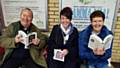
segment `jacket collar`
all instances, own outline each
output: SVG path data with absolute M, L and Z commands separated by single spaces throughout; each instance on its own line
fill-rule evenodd
M 110 33 L 106 26 L 103 25 L 103 26 L 99 34 L 97 35 L 102 38 L 103 38 L 107 35 L 110 34 Z M 92 25 L 90 25 L 86 28 L 85 33 L 87 36 L 91 35 L 93 29 Z

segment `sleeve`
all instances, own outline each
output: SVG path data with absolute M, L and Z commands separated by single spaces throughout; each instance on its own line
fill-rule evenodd
M 33 46 L 35 45 L 31 46 L 39 49 L 41 49 L 46 48 L 48 39 L 47 35 L 43 34 L 38 28 L 36 28 L 37 34 L 37 38 L 41 39 L 40 40 L 40 42 L 38 46 Z
M 111 48 L 107 50 L 106 50 L 105 54 L 101 56 L 99 56 L 99 60 L 104 60 L 102 61 L 109 59 L 111 57 L 112 53 L 112 49 Z
M 107 49 L 104 55 L 100 56 L 100 58 L 99 59 L 104 61 L 105 60 L 109 59 L 112 55 L 112 52 L 113 40 L 112 40 L 110 49 Z M 108 33 L 113 35 L 111 31 L 109 32 L 111 33 Z
M 71 36 L 72 40 L 71 38 L 70 41 L 64 46 L 66 46 L 66 50 L 67 48 L 68 50 L 70 54 L 70 55 L 74 57 L 76 54 L 78 57 L 78 37 L 79 37 L 77 29 L 75 28 L 73 32 L 73 35 Z
M 12 31 L 13 33 L 13 26 L 11 25 L 9 26 L 3 30 L 2 35 L 0 37 L 0 46 L 6 48 L 15 48 L 16 47 L 15 44 L 15 36 L 14 38 Z
M 40 42 L 39 47 L 42 48 L 46 48 L 47 44 L 48 38 L 46 35 L 42 34 L 41 34 L 39 38 L 40 38 Z
M 56 28 L 57 30 L 56 26 L 54 26 L 51 32 L 50 36 L 48 40 L 48 52 L 51 52 L 54 48 L 58 48 L 54 45 L 56 45 L 56 39 L 57 41 L 56 36 Z
M 87 35 L 83 34 L 85 33 L 80 32 L 79 35 L 79 55 L 81 60 L 89 60 L 87 61 L 91 60 L 95 60 L 98 59 L 98 56 L 95 56 L 92 50 L 88 48 L 88 40 L 90 39 L 87 39 Z

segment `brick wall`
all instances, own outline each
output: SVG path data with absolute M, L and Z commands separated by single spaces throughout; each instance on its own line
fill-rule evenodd
M 53 25 L 55 25 L 59 23 L 59 0 L 48 0 L 48 18 L 49 28 L 48 26 L 49 33 L 53 27 Z
M 119 8 L 117 16 L 117 18 L 114 31 L 114 39 L 113 44 L 112 57 L 112 62 L 120 62 L 120 8 Z

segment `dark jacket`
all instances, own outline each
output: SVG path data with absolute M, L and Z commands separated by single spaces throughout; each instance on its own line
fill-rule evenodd
M 57 68 L 55 67 L 60 68 L 61 68 L 60 66 L 62 66 L 64 68 L 68 68 L 66 67 L 72 68 L 76 68 L 71 66 L 76 64 L 78 59 L 77 60 L 78 56 L 78 32 L 76 28 L 74 27 L 73 26 L 73 30 L 69 37 L 69 38 L 65 45 L 63 43 L 63 36 L 62 31 L 60 27 L 60 25 L 55 25 L 52 30 L 51 34 L 48 41 L 48 67 L 51 68 Z M 65 56 L 65 61 L 64 62 L 58 61 L 53 60 L 54 50 L 55 49 L 68 49 L 69 53 Z M 59 66 L 59 65 L 60 63 L 62 65 Z M 56 66 L 57 64 L 58 66 Z
M 15 43 L 15 37 L 17 34 L 20 27 L 20 23 L 19 25 L 20 21 L 17 22 L 13 23 L 8 26 L 3 33 L 1 37 L 0 35 L 0 43 L 1 45 L 0 46 L 5 48 L 5 54 L 3 60 L 4 62 L 5 59 L 10 57 L 14 49 L 16 48 Z M 29 48 L 30 55 L 35 63 L 44 67 L 47 68 L 47 65 L 45 59 L 43 55 L 44 47 L 46 46 L 46 42 L 47 38 L 46 35 L 42 34 L 40 30 L 32 24 L 30 30 L 32 32 L 37 32 L 37 38 L 39 38 L 41 43 L 37 46 L 33 45 L 30 45 Z
M 90 35 L 91 35 L 92 31 L 93 30 L 91 25 L 89 26 L 85 29 L 79 33 L 79 51 L 80 49 L 79 53 L 80 57 L 81 60 L 85 60 L 90 64 L 100 63 L 104 63 L 107 64 L 108 63 L 108 59 L 111 57 L 112 51 L 112 45 L 111 43 L 111 48 L 107 50 L 106 51 L 104 55 L 100 56 L 94 55 L 93 51 L 91 50 L 93 49 L 88 48 L 88 44 Z M 102 28 L 102 29 L 98 35 L 102 40 L 109 34 L 112 34 L 112 32 L 108 30 L 104 25 Z

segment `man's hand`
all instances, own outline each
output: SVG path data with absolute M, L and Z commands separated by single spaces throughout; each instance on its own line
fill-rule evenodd
M 104 48 L 97 48 L 97 55 L 104 55 L 105 51 Z
M 93 48 L 93 52 L 96 56 L 97 54 L 97 48 L 95 48 L 94 50 Z
M 36 38 L 38 39 L 32 39 L 32 43 L 35 45 L 38 45 L 40 43 L 40 39 Z
M 94 54 L 97 55 L 104 55 L 105 51 L 104 48 L 97 48 L 93 50 Z
M 16 35 L 15 39 L 15 43 L 18 43 L 22 41 L 23 40 L 20 35 Z

